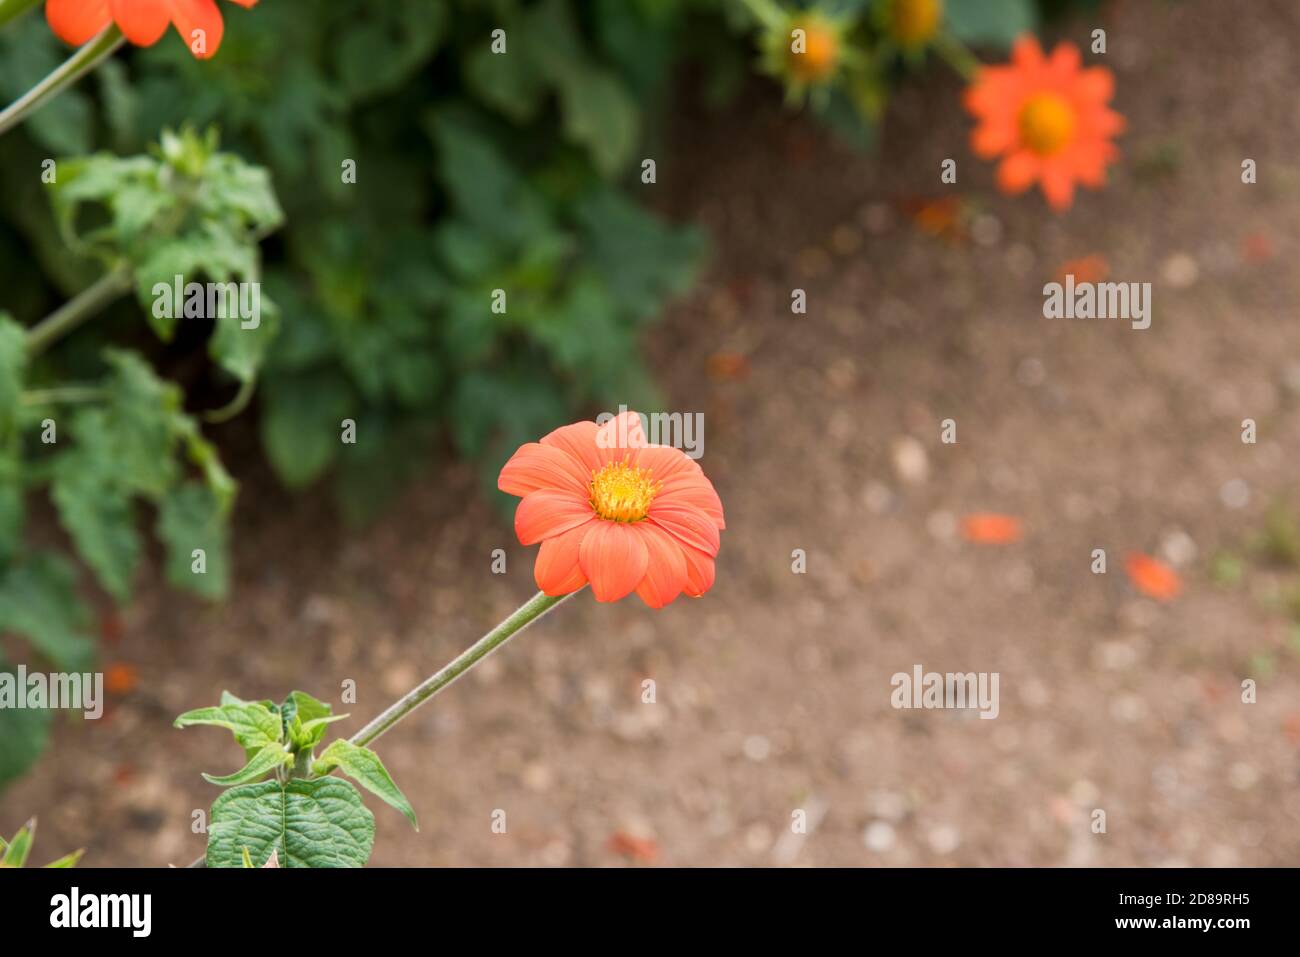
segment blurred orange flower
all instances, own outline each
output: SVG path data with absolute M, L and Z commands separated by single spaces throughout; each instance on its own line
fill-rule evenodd
M 515 514 L 515 532 L 523 545 L 541 543 L 534 570 L 537 587 L 550 596 L 569 594 L 590 582 L 596 601 L 616 601 L 635 591 L 649 607 L 660 608 L 682 593 L 698 598 L 713 585 L 721 530 L 725 528 L 722 505 L 713 487 L 696 462 L 674 447 L 648 444 L 638 414 L 625 411 L 601 426 L 587 420 L 556 429 L 538 442 L 522 445 L 501 470 L 497 486 L 505 493 L 522 497 Z
M 122 695 L 128 694 L 137 686 L 138 676 L 135 667 L 129 664 L 119 662 L 111 664 L 106 668 L 104 675 L 105 686 L 110 693 Z
M 1170 601 L 1182 591 L 1181 579 L 1177 572 L 1163 562 L 1150 556 L 1140 553 L 1130 553 L 1126 559 L 1126 572 L 1132 584 L 1140 593 L 1160 601 Z
M 974 513 L 963 517 L 961 524 L 962 534 L 968 541 L 979 544 L 1010 544 L 1019 540 L 1022 535 L 1022 523 L 1017 517 L 995 513 Z
M 1059 212 L 1071 206 L 1076 182 L 1095 189 L 1104 184 L 1106 166 L 1117 158 L 1119 152 L 1110 139 L 1124 130 L 1124 118 L 1107 106 L 1114 92 L 1114 75 L 1105 67 L 1082 68 L 1078 48 L 1062 42 L 1047 58 L 1035 38 L 1026 34 L 1016 41 L 1009 65 L 981 67 L 965 94 L 965 106 L 978 122 L 972 134 L 972 150 L 984 160 L 1003 156 L 998 172 L 998 186 L 1009 195 L 1021 192 L 1038 182 L 1051 207 Z
M 46 0 L 46 16 L 52 31 L 67 43 L 78 45 L 86 42 L 114 22 L 131 43 L 140 46 L 151 46 L 159 40 L 169 25 L 173 24 L 196 58 L 205 59 L 216 53 L 223 37 L 223 19 L 215 0 Z M 251 8 L 258 0 L 232 0 L 246 8 Z

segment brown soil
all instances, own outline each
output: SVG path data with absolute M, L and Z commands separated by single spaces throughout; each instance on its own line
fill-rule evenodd
M 421 816 L 421 833 L 376 801 L 376 865 L 607 865 L 646 855 L 666 865 L 1300 865 L 1300 664 L 1295 627 L 1275 604 L 1298 572 L 1254 560 L 1249 546 L 1275 500 L 1299 509 L 1300 302 L 1300 140 L 1292 79 L 1300 74 L 1300 7 L 1189 2 L 1114 6 L 1103 18 L 1128 132 L 1110 185 L 1057 218 L 1037 195 L 1005 199 L 992 188 L 992 168 L 969 155 L 957 84 L 937 63 L 895 98 L 878 156 L 856 156 L 761 94 L 723 116 L 684 115 L 659 178 L 671 214 L 709 228 L 716 251 L 704 283 L 657 328 L 651 350 L 672 409 L 705 412 L 705 466 L 725 502 L 728 522 L 714 590 L 661 611 L 576 597 L 379 743 L 378 750 Z M 0 800 L 0 832 L 40 813 L 39 859 L 84 845 L 88 866 L 185 864 L 203 849 L 190 820 L 216 793 L 198 774 L 233 770 L 240 753 L 215 729 L 172 730 L 171 718 L 220 694 L 278 698 L 294 686 L 328 698 L 350 677 L 360 690 L 346 734 L 532 594 L 531 554 L 480 498 L 465 467 L 431 468 L 367 531 L 346 530 L 320 496 L 293 499 L 263 480 L 246 483 L 236 534 L 238 581 L 230 603 L 211 609 L 156 588 L 125 613 L 124 635 L 106 654 L 139 669 L 139 686 L 97 724 L 60 727 L 53 753 Z M 1113 280 L 1154 283 L 1154 325 L 1042 319 L 1042 288 L 1067 260 L 1103 255 Z M 971 712 L 894 710 L 889 678 L 918 664 L 931 671 L 998 671 L 1001 715 L 985 722 Z M 1167 604 L 1138 596 L 1123 573 L 1130 550 L 1161 555 L 1179 567 L 1185 591 Z M 956 529 L 963 514 L 1004 511 L 1024 521 L 1023 540 L 1003 547 L 967 543 Z M 1238 584 L 1215 583 L 1211 559 L 1223 549 L 1247 560 Z M 929 208 L 940 236 L 917 226 L 916 202 L 955 196 L 956 204 Z M 943 158 L 958 159 L 959 185 L 939 185 Z M 505 547 L 510 573 L 490 575 L 490 552 Z M 808 290 L 808 315 L 790 314 L 792 288 Z M 1082 44 L 1094 24 L 1075 20 L 1061 32 Z M 1242 678 L 1259 680 L 1258 704 L 1240 702 Z M 1107 549 L 1109 574 L 1090 573 L 1092 549 Z M 1240 183 L 1244 157 L 1258 161 L 1259 183 Z M 1242 419 L 1258 421 L 1258 444 L 1241 443 Z M 809 835 L 790 833 L 795 809 L 809 813 Z M 957 421 L 957 444 L 939 443 L 944 418 Z M 807 574 L 791 573 L 792 550 L 807 552 Z M 643 679 L 655 679 L 657 703 L 641 703 Z M 493 810 L 507 811 L 507 834 L 492 833 Z M 1090 814 L 1106 811 L 1107 833 L 1092 834 Z

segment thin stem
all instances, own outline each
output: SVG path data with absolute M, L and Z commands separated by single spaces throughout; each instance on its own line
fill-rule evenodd
M 942 32 L 935 39 L 933 46 L 936 51 L 945 62 L 966 81 L 972 81 L 982 64 L 963 42 L 948 32 Z
M 20 98 L 0 113 L 0 136 L 18 124 L 47 101 L 72 84 L 110 55 L 125 42 L 125 38 L 115 24 L 111 25 L 79 49 L 66 61 Z
M 46 389 L 24 391 L 20 396 L 20 402 L 24 405 L 30 406 L 52 404 L 71 404 L 101 401 L 109 396 L 109 390 L 96 386 L 59 386 Z
M 539 592 L 497 626 L 464 651 L 440 670 L 419 684 L 354 735 L 350 740 L 354 745 L 365 746 L 376 739 L 430 698 L 449 685 L 511 637 L 541 617 L 570 595 L 552 597 Z
M 29 355 L 39 354 L 64 335 L 94 316 L 98 311 L 127 291 L 130 286 L 130 270 L 123 266 L 119 266 L 105 274 L 93 284 L 28 330 L 26 336 L 26 347 Z
M 41 0 L 0 0 L 0 28 L 14 21 L 38 4 Z

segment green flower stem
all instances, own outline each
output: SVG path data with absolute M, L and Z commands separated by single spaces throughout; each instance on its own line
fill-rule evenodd
M 23 405 L 34 406 L 53 404 L 71 404 L 95 402 L 109 398 L 109 390 L 95 386 L 59 386 L 51 388 L 25 391 L 21 393 L 20 400 Z
M 115 24 L 110 26 L 76 51 L 71 57 L 25 94 L 0 113 L 0 136 L 15 126 L 50 99 L 72 84 L 110 55 L 125 42 L 125 38 Z
M 554 597 L 539 592 L 498 625 L 437 672 L 426 679 L 393 704 L 353 736 L 350 741 L 357 746 L 367 746 L 418 707 L 449 685 L 511 637 L 541 617 L 570 595 Z
M 17 19 L 38 4 L 41 0 L 0 0 L 0 27 L 3 27 Z
M 945 62 L 967 82 L 972 81 L 982 65 L 978 58 L 973 54 L 965 44 L 950 33 L 943 31 L 934 39 L 933 48 Z
M 107 305 L 130 289 L 130 270 L 122 265 L 111 270 L 90 286 L 28 330 L 26 334 L 26 348 L 29 355 L 39 354 L 64 335 L 91 318 Z

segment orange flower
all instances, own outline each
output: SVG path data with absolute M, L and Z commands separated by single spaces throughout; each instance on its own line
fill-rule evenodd
M 1014 543 L 1021 538 L 1022 529 L 1020 520 L 1013 516 L 994 513 L 974 513 L 963 517 L 961 524 L 962 534 L 969 541 L 979 544 L 991 544 L 998 545 Z
M 223 19 L 215 0 L 47 0 L 46 15 L 53 32 L 67 43 L 81 45 L 114 22 L 130 42 L 139 46 L 151 46 L 160 39 L 169 24 L 173 24 L 197 58 L 204 59 L 216 53 L 223 37 Z M 248 9 L 258 0 L 232 0 Z
M 1181 579 L 1174 570 L 1164 563 L 1150 556 L 1140 553 L 1130 553 L 1126 559 L 1126 572 L 1133 586 L 1142 594 L 1160 601 L 1170 601 L 1182 591 Z
M 1034 37 L 1025 35 L 1014 44 L 1011 64 L 981 68 L 965 94 L 965 106 L 979 121 L 972 135 L 972 150 L 983 159 L 1004 156 L 998 170 L 999 188 L 1010 194 L 1020 193 L 1038 181 L 1050 205 L 1059 212 L 1071 206 L 1076 182 L 1094 189 L 1104 185 L 1106 165 L 1116 159 L 1119 151 L 1110 140 L 1124 129 L 1124 118 L 1107 107 L 1115 86 L 1112 72 L 1104 67 L 1081 68 L 1078 48 L 1062 42 L 1047 58 Z
M 724 518 L 720 499 L 698 465 L 678 449 L 647 443 L 638 414 L 625 411 L 600 427 L 590 420 L 558 428 L 537 442 L 524 444 L 503 467 L 497 484 L 502 491 L 522 498 L 516 510 L 515 530 L 522 545 L 541 543 L 534 570 L 538 588 L 552 596 L 568 594 L 590 583 L 597 601 L 616 601 L 635 591 L 647 605 L 658 609 L 683 593 L 696 598 L 712 587 Z

